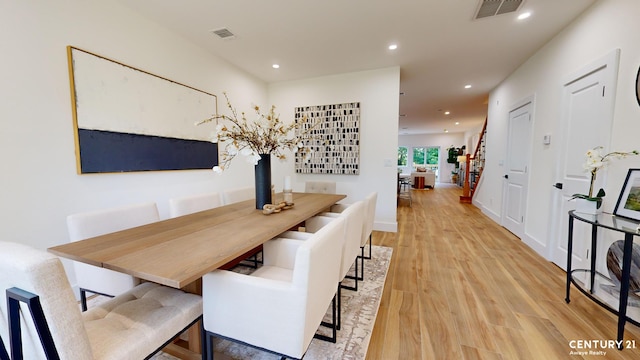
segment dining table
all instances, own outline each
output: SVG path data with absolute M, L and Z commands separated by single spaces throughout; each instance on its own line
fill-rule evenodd
M 52 247 L 48 251 L 61 257 L 128 274 L 144 280 L 195 293 L 201 293 L 201 279 L 203 275 L 219 268 L 284 232 L 304 223 L 308 219 L 324 211 L 347 196 L 341 194 L 293 193 L 293 204 L 291 208 L 267 215 L 255 207 L 255 199 L 244 201 L 190 214 Z M 189 350 L 199 353 L 199 342 L 198 329 L 194 329 L 195 333 L 190 333 Z M 274 204 L 282 201 L 283 193 L 274 195 Z

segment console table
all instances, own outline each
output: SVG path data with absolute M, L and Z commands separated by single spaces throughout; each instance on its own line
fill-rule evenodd
M 631 268 L 633 243 L 634 236 L 640 236 L 640 232 L 637 231 L 638 223 L 630 220 L 607 214 L 590 215 L 569 211 L 567 261 L 566 302 L 570 303 L 570 287 L 571 283 L 591 300 L 618 316 L 617 342 L 619 349 L 623 349 L 623 340 L 624 328 L 627 321 L 635 325 L 640 326 L 638 322 L 626 316 L 629 293 L 630 272 Z M 617 310 L 596 294 L 594 288 L 596 276 L 612 282 L 607 276 L 596 271 L 596 260 L 598 237 L 598 227 L 624 234 L 623 258 L 620 285 L 620 296 Z M 572 269 L 572 259 L 573 237 L 574 219 L 591 225 L 591 254 L 590 269 Z M 589 276 L 589 289 L 584 288 L 586 284 L 581 284 L 573 278 L 573 272 L 587 272 Z

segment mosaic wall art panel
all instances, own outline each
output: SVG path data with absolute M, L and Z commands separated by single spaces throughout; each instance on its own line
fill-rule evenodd
M 295 164 L 296 173 L 307 174 L 340 174 L 355 175 L 359 174 L 359 148 L 360 102 L 338 104 L 297 107 L 295 111 L 295 121 L 302 125 L 297 131 L 305 131 L 314 125 L 311 131 L 312 139 L 306 141 L 304 145 L 311 148 L 312 152 L 308 155 L 297 153 Z

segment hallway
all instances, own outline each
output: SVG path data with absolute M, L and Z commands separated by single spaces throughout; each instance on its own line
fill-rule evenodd
M 373 244 L 393 247 L 394 253 L 366 359 L 447 359 L 544 359 L 548 360 L 592 358 L 603 359 L 640 359 L 640 328 L 626 324 L 625 341 L 637 348 L 620 351 L 610 348 L 594 347 L 590 349 L 571 347 L 572 340 L 616 340 L 617 318 L 588 299 L 572 286 L 570 304 L 565 303 L 565 272 L 537 254 L 509 232 L 485 216 L 473 205 L 458 203 L 462 189 L 441 184 L 433 190 L 412 190 L 413 204 L 410 208 L 407 200 L 402 200 L 398 209 L 398 233 L 374 232 Z M 591 356 L 581 356 L 576 353 L 591 351 Z M 605 351 L 606 355 L 594 355 L 599 351 Z

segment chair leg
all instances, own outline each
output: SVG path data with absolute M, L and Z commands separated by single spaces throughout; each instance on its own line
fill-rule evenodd
M 370 234 L 369 237 L 369 255 L 363 258 L 367 259 L 371 259 L 372 251 L 372 234 Z
M 361 271 L 360 269 L 361 274 L 357 276 L 356 275 L 357 280 L 364 281 L 364 262 L 365 258 L 364 253 L 364 247 L 365 246 L 361 247 L 361 255 L 357 257 L 360 258 L 361 264 Z M 356 260 L 357 262 L 357 259 Z
M 81 307 L 83 312 L 86 311 L 87 311 L 87 303 L 86 290 L 81 288 L 80 289 Z
M 213 360 L 214 358 L 214 354 L 213 337 L 211 333 L 206 331 L 203 327 L 203 335 L 204 337 L 202 359 L 205 360 Z
M 355 284 L 354 286 L 347 286 L 342 284 L 342 282 L 340 283 L 340 287 L 345 289 L 354 291 L 358 291 L 358 282 L 359 278 L 358 273 L 358 262 L 357 257 L 355 263 L 354 261 L 355 267 L 355 275 L 353 276 L 349 275 L 345 276 L 345 278 L 354 280 Z
M 341 302 L 342 304 L 341 297 L 341 287 L 340 285 L 338 286 L 337 295 L 337 321 L 336 327 L 338 331 L 339 330 L 341 329 L 341 307 L 342 309 Z
M 321 325 L 328 327 L 332 329 L 332 336 L 330 337 L 325 335 L 319 334 L 314 334 L 314 338 L 332 343 L 336 343 L 337 339 L 337 330 L 336 307 L 336 301 L 337 296 L 335 294 L 332 301 L 332 323 L 322 322 L 321 321 Z

